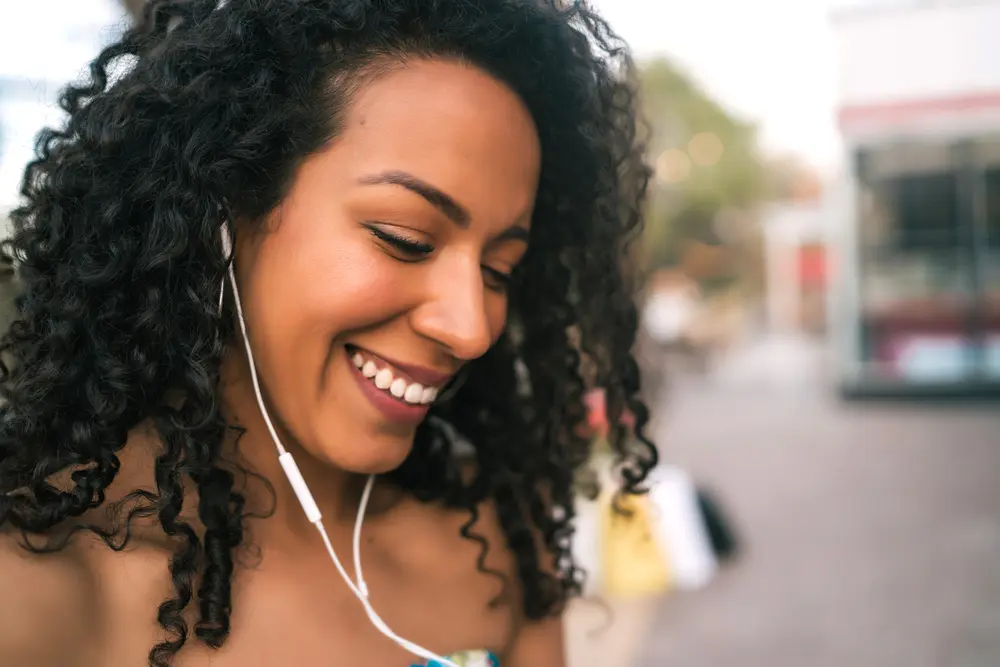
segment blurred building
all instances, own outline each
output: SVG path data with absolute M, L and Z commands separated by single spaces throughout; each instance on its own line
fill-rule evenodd
M 1000 393 L 1000 66 L 1000 0 L 885 0 L 857 3 L 833 14 L 840 64 L 839 124 L 844 139 L 846 174 L 829 201 L 838 270 L 832 287 L 830 312 L 841 386 L 846 393 Z
M 827 328 L 827 284 L 828 260 L 827 237 L 830 214 L 820 201 L 784 202 L 773 206 L 764 212 L 761 219 L 764 241 L 767 328 L 769 332 L 780 334 L 822 334 Z

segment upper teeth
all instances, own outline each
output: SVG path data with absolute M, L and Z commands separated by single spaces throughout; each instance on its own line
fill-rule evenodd
M 394 376 L 393 372 L 389 367 L 378 368 L 375 362 L 356 352 L 352 357 L 353 362 L 365 378 L 371 379 L 376 387 L 410 404 L 430 404 L 437 398 L 438 390 L 433 387 L 425 387 L 415 382 L 410 383 L 406 379 Z

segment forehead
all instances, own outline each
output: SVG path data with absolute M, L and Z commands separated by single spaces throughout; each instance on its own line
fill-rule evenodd
M 451 61 L 417 60 L 377 77 L 358 92 L 346 116 L 335 150 L 345 159 L 337 160 L 346 177 L 353 179 L 388 171 L 405 171 L 449 194 L 470 211 L 474 224 L 479 220 L 508 225 L 532 207 L 539 176 L 541 156 L 538 137 L 531 115 L 519 97 L 506 85 L 473 66 Z

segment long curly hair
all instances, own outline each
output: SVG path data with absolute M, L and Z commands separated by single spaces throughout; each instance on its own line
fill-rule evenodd
M 353 93 L 384 65 L 412 58 L 446 57 L 474 64 L 509 85 L 526 103 L 539 131 L 543 160 L 529 252 L 513 278 L 508 330 L 487 354 L 468 365 L 466 380 L 452 400 L 435 406 L 417 434 L 411 456 L 388 478 L 422 501 L 436 501 L 470 513 L 461 535 L 480 544 L 480 570 L 489 544 L 475 530 L 478 503 L 492 501 L 515 560 L 526 616 L 535 619 L 559 612 L 569 597 L 580 592 L 582 577 L 570 553 L 576 476 L 590 456 L 583 395 L 591 386 L 603 387 L 622 492 L 637 493 L 658 455 L 643 431 L 648 412 L 638 397 L 639 371 L 631 352 L 638 324 L 628 269 L 630 241 L 641 231 L 641 205 L 649 178 L 636 111 L 633 65 L 625 45 L 584 1 L 544 0 L 154 0 L 141 21 L 98 55 L 85 81 L 66 87 L 59 100 L 68 122 L 39 135 L 36 158 L 26 168 L 7 252 L 15 260 L 23 288 L 13 324 L 0 341 L 0 527 L 16 531 L 32 551 L 60 550 L 75 531 L 90 530 L 116 550 L 125 547 L 135 516 L 152 516 L 177 545 L 169 565 L 175 593 L 159 607 L 158 621 L 170 635 L 150 651 L 150 665 L 165 666 L 182 647 L 190 631 L 182 615 L 198 593 L 197 639 L 218 648 L 229 634 L 234 557 L 244 541 L 245 501 L 220 453 L 227 430 L 217 396 L 222 355 L 235 336 L 232 313 L 216 309 L 227 263 L 218 236 L 221 219 L 260 220 L 281 201 L 299 164 L 334 139 Z M 87 510 L 113 504 L 105 498 L 131 430 L 151 423 L 164 446 L 155 463 L 155 491 L 136 491 L 114 507 L 120 518 L 111 528 L 85 524 Z M 474 448 L 477 472 L 470 480 L 456 464 L 454 431 Z M 186 483 L 198 489 L 198 527 L 182 519 Z M 539 538 L 557 568 L 541 563 Z M 634 417 L 632 427 L 616 426 L 625 411 Z

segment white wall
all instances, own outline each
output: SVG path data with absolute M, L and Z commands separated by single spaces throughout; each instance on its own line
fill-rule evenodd
M 839 106 L 862 106 L 905 100 L 951 97 L 984 92 L 1000 92 L 1000 0 L 938 0 L 934 2 L 912 2 L 909 9 L 870 9 L 851 11 L 835 15 L 834 23 L 839 55 Z

